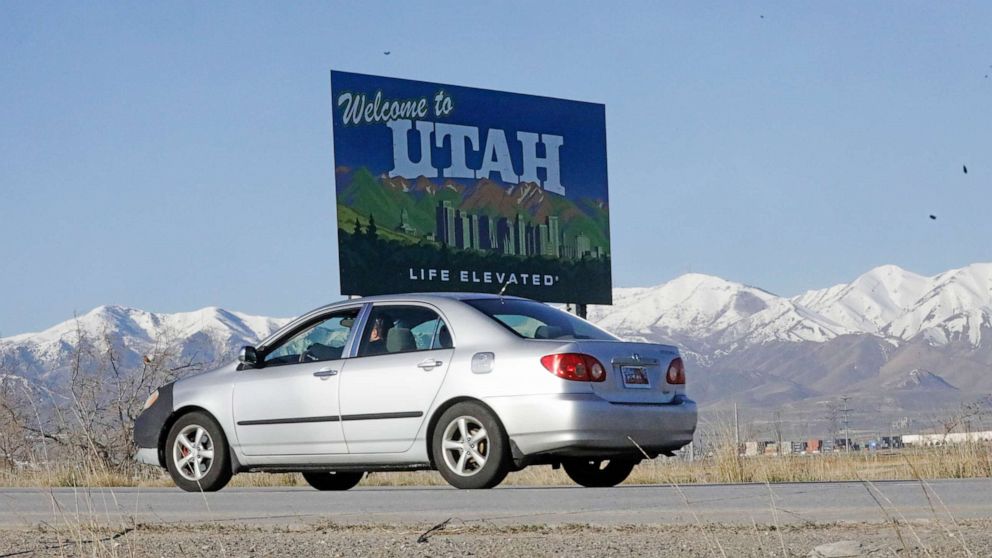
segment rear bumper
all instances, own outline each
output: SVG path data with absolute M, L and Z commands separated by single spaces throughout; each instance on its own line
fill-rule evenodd
M 677 450 L 692 441 L 697 422 L 697 407 L 694 401 L 682 397 L 671 404 L 613 404 L 594 394 L 549 394 L 534 396 L 513 396 L 489 398 L 484 400 L 499 416 L 516 451 L 523 456 L 542 455 L 570 456 L 620 454 L 641 455 L 638 445 L 651 455 Z

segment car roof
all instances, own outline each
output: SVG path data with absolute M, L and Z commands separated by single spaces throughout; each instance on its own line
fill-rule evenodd
M 416 292 L 414 293 L 404 293 L 366 296 L 343 300 L 325 305 L 308 313 L 326 308 L 336 307 L 352 303 L 389 302 L 393 301 L 400 302 L 418 301 L 425 302 L 457 300 L 461 301 L 487 299 L 532 300 L 522 297 L 484 293 L 460 292 Z
M 520 297 L 487 293 L 457 292 L 426 292 L 422 293 L 405 293 L 368 296 L 342 300 L 312 309 L 299 317 L 307 316 L 327 310 L 351 304 L 359 304 L 381 302 L 410 302 L 443 303 L 454 300 L 458 301 L 498 299 L 530 301 L 531 299 Z

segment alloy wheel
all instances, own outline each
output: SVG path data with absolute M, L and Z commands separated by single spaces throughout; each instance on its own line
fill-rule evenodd
M 204 427 L 194 424 L 190 424 L 182 429 L 177 436 L 173 445 L 173 456 L 177 471 L 184 478 L 190 481 L 197 482 L 201 481 L 210 470 L 214 460 L 214 443 L 210 435 Z
M 456 474 L 465 477 L 473 476 L 483 469 L 489 456 L 490 446 L 488 433 L 479 420 L 471 416 L 459 416 L 450 422 L 443 433 L 442 448 L 445 462 L 449 469 Z

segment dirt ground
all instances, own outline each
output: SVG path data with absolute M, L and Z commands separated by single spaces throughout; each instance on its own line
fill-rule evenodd
M 644 556 L 737 557 L 808 556 L 817 545 L 850 540 L 859 553 L 826 554 L 840 556 L 992 556 L 992 521 L 950 522 L 919 522 L 894 524 L 840 524 L 776 527 L 767 525 L 747 527 L 714 525 L 597 527 L 588 525 L 501 527 L 451 524 L 423 536 L 429 525 L 416 525 L 389 527 L 318 524 L 296 527 L 249 527 L 209 525 L 139 525 L 129 530 L 88 529 L 81 526 L 44 527 L 34 530 L 0 530 L 0 558 L 16 556 L 217 557 L 439 557 L 450 556 L 511 557 L 549 556 L 559 557 Z

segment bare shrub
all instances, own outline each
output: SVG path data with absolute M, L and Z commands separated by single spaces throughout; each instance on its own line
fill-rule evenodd
M 122 479 L 141 479 L 154 474 L 145 468 L 139 468 L 132 459 L 135 451 L 133 424 L 152 390 L 181 376 L 202 370 L 205 364 L 180 354 L 179 336 L 166 335 L 156 340 L 147 350 L 136 367 L 122 365 L 121 347 L 115 347 L 109 331 L 94 339 L 77 325 L 68 371 L 65 377 L 50 378 L 42 381 L 17 374 L 12 370 L 0 367 L 0 462 L 6 474 L 43 478 L 46 485 L 63 486 L 110 486 L 121 483 Z

